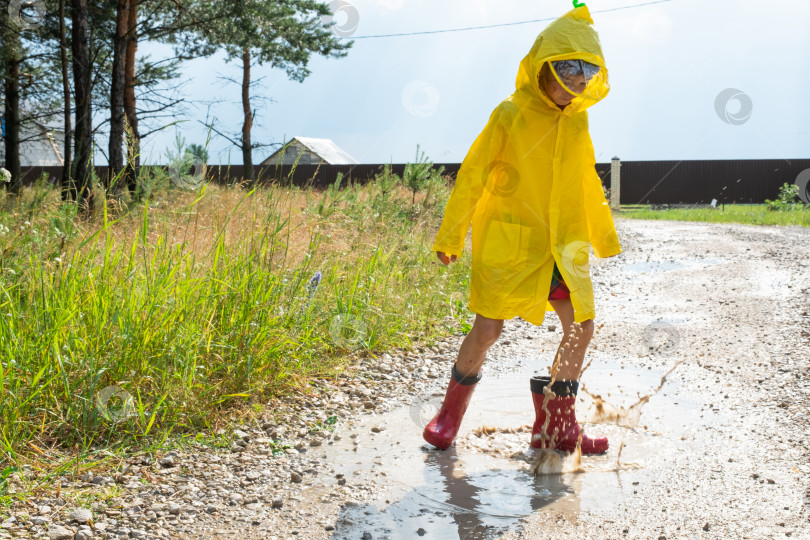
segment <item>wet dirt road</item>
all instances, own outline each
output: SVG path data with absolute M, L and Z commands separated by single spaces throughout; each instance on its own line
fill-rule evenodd
M 612 443 L 608 455 L 581 459 L 584 472 L 535 476 L 528 469 L 535 458 L 527 446 L 533 414 L 528 378 L 544 371 L 561 336 L 552 313 L 542 329 L 516 318 L 507 322 L 501 338 L 489 353 L 486 375 L 475 392 L 455 447 L 443 452 L 429 449 L 420 439 L 420 430 L 442 399 L 445 380 L 407 406 L 361 421 L 330 451 L 332 468 L 353 484 L 371 488 L 369 496 L 339 507 L 334 538 L 660 538 L 810 538 L 810 267 L 810 230 L 682 223 L 619 221 L 624 254 L 593 266 L 599 329 L 587 358 L 593 362 L 582 377 L 586 389 L 576 407 L 587 432 L 607 435 Z M 668 371 L 673 370 L 650 400 L 618 418 L 596 414 L 593 396 L 600 395 L 608 412 L 623 412 L 657 389 Z
M 275 408 L 274 417 L 236 425 L 231 449 L 190 448 L 152 459 L 132 460 L 109 477 L 62 478 L 62 496 L 29 501 L 29 508 L 17 509 L 0 530 L 0 537 L 111 538 L 413 539 L 678 538 L 810 538 L 810 229 L 617 219 L 624 254 L 592 263 L 598 328 L 588 353 L 576 412 L 587 433 L 610 437 L 608 455 L 582 458 L 580 465 L 568 462 L 537 477 L 531 471 L 536 456 L 528 448 L 534 415 L 528 378 L 545 373 L 563 333 L 553 312 L 539 328 L 517 318 L 505 322 L 503 334 L 489 352 L 483 379 L 475 391 L 455 446 L 443 452 L 422 442 L 421 430 L 440 404 L 462 335 L 418 351 L 397 351 L 360 363 L 355 371 L 321 386 L 320 391 Z M 97 489 L 113 481 L 121 495 L 91 508 L 95 530 L 69 517 L 77 506 L 65 494 Z M 278 440 L 286 443 L 280 456 Z

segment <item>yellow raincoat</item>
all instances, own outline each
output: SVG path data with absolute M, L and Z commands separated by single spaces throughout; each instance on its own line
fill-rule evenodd
M 609 91 L 607 72 L 598 36 L 587 8 L 583 6 L 572 10 L 552 23 L 540 33 L 528 55 L 521 61 L 516 81 L 516 91 L 496 107 L 487 124 L 470 149 L 461 166 L 432 250 L 461 256 L 468 228 L 472 222 L 472 261 L 470 310 L 488 318 L 509 319 L 518 316 L 535 325 L 541 325 L 546 311 L 553 309 L 547 300 L 555 261 L 570 291 L 576 323 L 595 318 L 594 301 L 589 262 L 589 243 L 598 257 L 610 257 L 620 253 L 621 249 L 601 183 L 595 169 L 594 149 L 588 130 L 587 108 L 601 100 Z M 561 110 L 538 85 L 538 75 L 545 62 L 575 58 L 582 59 L 602 68 L 590 81 L 585 91 Z

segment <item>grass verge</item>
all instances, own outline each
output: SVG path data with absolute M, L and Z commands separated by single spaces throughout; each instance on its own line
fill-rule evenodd
M 634 219 L 644 219 L 697 221 L 721 223 L 735 223 L 759 225 L 789 225 L 810 226 L 810 205 L 798 203 L 789 209 L 781 210 L 768 210 L 766 205 L 756 205 L 728 204 L 723 207 L 713 208 L 692 208 L 652 209 L 647 205 L 622 206 L 621 210 L 617 214 L 622 217 Z
M 96 460 L 162 444 L 170 438 L 192 437 L 216 426 L 227 412 L 259 405 L 305 385 L 314 378 L 329 378 L 355 360 L 394 347 L 411 347 L 414 341 L 426 342 L 459 328 L 468 330 L 469 263 L 442 267 L 430 249 L 450 187 L 440 187 L 431 198 L 417 197 L 404 188 L 373 182 L 363 186 L 334 186 L 324 191 L 287 187 L 271 187 L 248 191 L 239 187 L 205 186 L 200 193 L 172 190 L 158 192 L 144 203 L 129 208 L 111 198 L 88 223 L 77 219 L 76 205 L 60 203 L 57 193 L 41 185 L 26 189 L 21 197 L 0 199 L 0 351 L 0 473 L 0 498 L 8 476 L 23 466 L 54 473 L 84 467 Z

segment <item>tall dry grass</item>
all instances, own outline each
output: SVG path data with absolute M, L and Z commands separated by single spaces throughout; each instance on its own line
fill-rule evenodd
M 150 445 L 211 426 L 227 412 L 246 403 L 262 403 L 317 378 L 330 377 L 360 357 L 430 339 L 460 325 L 466 328 L 469 265 L 441 266 L 430 250 L 450 188 L 436 186 L 430 201 L 420 195 L 412 205 L 410 191 L 384 177 L 365 185 L 333 186 L 324 191 L 279 186 L 256 189 L 207 185 L 199 192 L 158 189 L 143 203 L 103 202 L 90 222 L 78 219 L 75 205 L 60 203 L 57 192 L 42 184 L 27 188 L 20 199 L 1 198 L 0 229 L 0 463 L 7 466 L 38 460 L 40 467 L 57 464 L 60 451 L 75 456 Z

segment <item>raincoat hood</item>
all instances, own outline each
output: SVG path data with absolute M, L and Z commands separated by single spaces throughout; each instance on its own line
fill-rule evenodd
M 521 61 L 516 81 L 516 88 L 519 93 L 525 93 L 537 98 L 553 108 L 560 109 L 538 85 L 538 76 L 544 64 L 559 60 L 580 59 L 600 67 L 600 71 L 592 78 L 583 94 L 573 99 L 563 111 L 568 114 L 585 110 L 605 97 L 609 91 L 608 74 L 598 34 L 593 27 L 593 21 L 586 5 L 573 9 L 550 24 L 538 35 L 530 51 Z

